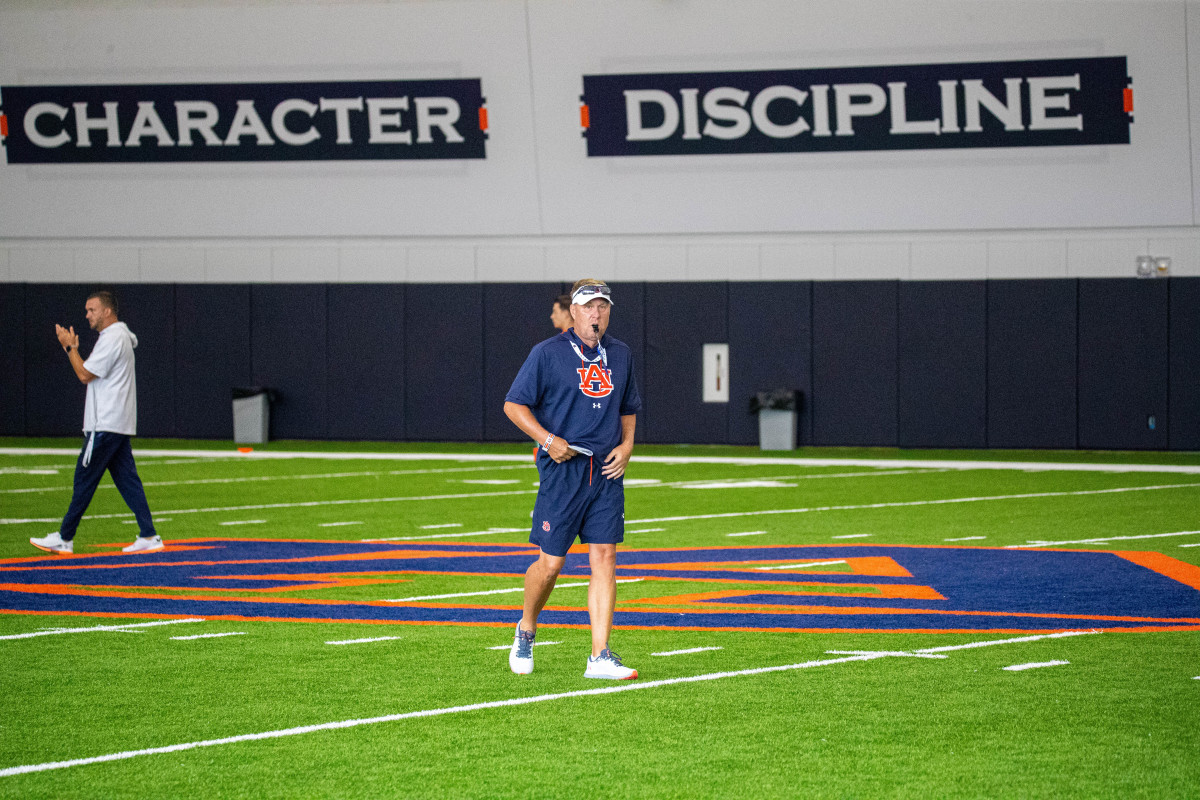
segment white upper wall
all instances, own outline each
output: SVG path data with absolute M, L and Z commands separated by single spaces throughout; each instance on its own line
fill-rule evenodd
M 410 0 L 388 3 L 7 0 L 0 9 L 0 112 L 4 87 L 479 79 L 487 108 L 486 158 L 450 160 L 45 164 L 0 164 L 0 281 L 479 281 L 570 280 L 584 273 L 621 280 L 940 279 L 1133 275 L 1137 255 L 1170 255 L 1175 275 L 1200 274 L 1199 197 L 1191 176 L 1200 154 L 1200 96 L 1186 54 L 1200 52 L 1200 3 L 1139 0 L 740 0 L 605 0 Z M 1097 58 L 1125 57 L 1134 105 L 1129 144 L 696 155 L 590 156 L 579 112 L 585 76 L 797 70 Z M 858 107 L 850 125 L 893 113 Z M 1050 109 L 1091 123 L 1090 109 Z M 23 134 L 24 120 L 9 119 L 9 138 Z M 62 124 L 75 135 L 73 111 Z M 928 121 L 928 109 L 907 119 Z

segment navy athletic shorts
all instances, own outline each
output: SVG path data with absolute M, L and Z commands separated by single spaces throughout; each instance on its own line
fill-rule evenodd
M 549 555 L 564 557 L 577 537 L 583 544 L 623 542 L 624 508 L 623 478 L 609 479 L 601 474 L 603 459 L 580 454 L 560 464 L 555 462 L 544 451 L 539 454 L 537 462 L 541 485 L 535 503 L 530 541 Z

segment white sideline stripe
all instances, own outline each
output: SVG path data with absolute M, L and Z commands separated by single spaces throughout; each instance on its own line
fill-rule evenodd
M 253 520 L 243 520 L 218 522 L 218 524 L 222 526 L 250 525 L 251 524 L 263 524 L 268 521 L 261 519 L 255 519 Z
M 850 534 L 831 536 L 832 539 L 843 539 L 860 538 L 864 538 L 872 536 L 872 534 L 861 533 L 863 534 Z
M 1005 500 L 1092 495 L 1187 488 L 1200 488 L 1200 482 L 1188 483 L 1056 492 L 1047 492 L 851 505 L 779 509 L 638 519 L 625 521 L 632 525 L 677 521 L 851 510 L 862 510 Z M 382 503 L 482 498 L 536 494 L 536 490 L 516 490 L 501 492 L 485 492 L 439 495 L 352 499 L 263 504 L 162 511 L 164 515 L 312 507 Z M 59 517 L 49 518 L 0 518 L 0 524 L 55 523 L 60 521 Z M 132 512 L 84 516 L 85 520 L 132 517 Z M 392 539 L 372 539 L 366 541 L 398 541 L 439 537 L 396 537 Z M 446 536 L 484 535 L 492 531 L 467 534 L 451 534 Z M 521 527 L 513 532 L 527 530 Z
M 164 481 L 145 481 L 142 486 L 151 487 L 180 486 L 215 484 L 231 484 L 251 482 L 282 481 L 355 477 L 399 476 L 430 474 L 520 469 L 532 469 L 536 467 L 532 464 L 521 464 L 478 467 L 465 467 L 433 469 L 343 472 L 316 474 L 257 476 L 250 476 Z M 3 494 L 28 493 L 37 493 L 57 491 L 70 491 L 74 488 L 69 484 L 46 487 L 22 488 L 0 490 Z M 148 462 L 148 465 L 167 463 L 176 463 L 199 464 L 195 459 L 184 462 Z M 116 489 L 115 484 L 103 483 L 97 488 L 104 489 Z M 32 473 L 28 470 L 19 470 L 26 474 L 54 474 L 52 473 Z M 502 483 L 518 483 L 515 480 L 502 481 Z M 4 474 L 5 470 L 0 469 L 0 474 Z M 463 481 L 469 483 L 474 481 Z
M 846 564 L 847 560 L 833 560 L 835 561 L 811 562 L 786 565 L 770 566 L 763 566 L 757 567 L 754 569 L 761 570 L 795 569 L 819 566 Z
M 901 657 L 907 657 L 933 659 L 945 659 L 949 657 L 942 654 L 936 654 L 916 652 L 898 651 L 857 651 L 835 650 L 827 650 L 826 654 L 869 654 L 876 653 L 882 655 Z
M 439 529 L 444 528 L 463 527 L 462 523 L 446 523 L 444 524 L 435 524 L 425 525 L 419 526 L 423 529 Z
M 970 536 L 966 537 L 947 538 L 943 540 L 947 542 L 966 541 L 984 540 L 988 537 L 984 536 Z
M 1100 634 L 1103 630 L 1091 629 L 1092 630 L 1070 631 L 998 640 L 992 640 L 963 644 L 919 649 L 912 652 L 918 653 L 935 653 L 983 647 L 1003 644 L 1028 642 L 1046 639 L 1052 639 L 1086 635 Z
M 1185 547 L 1183 548 L 1192 547 L 1200 547 L 1200 543 L 1190 543 L 1186 544 L 1180 544 L 1179 547 Z
M 359 540 L 365 542 L 411 541 L 417 540 L 470 537 L 504 533 L 526 532 L 528 528 L 509 528 L 495 527 L 483 531 L 465 532 L 445 534 L 433 534 L 413 536 L 373 538 Z
M 142 628 L 186 623 L 203 622 L 207 620 L 201 618 L 186 618 L 188 619 L 164 620 L 142 623 L 133 623 L 121 625 L 107 625 L 77 628 L 57 628 L 49 630 L 18 634 L 0 636 L 0 640 L 10 640 L 21 639 L 52 635 L 82 633 L 101 631 L 125 631 L 129 629 Z
M 736 537 L 758 535 L 766 534 L 768 531 L 751 531 L 745 532 L 731 533 L 725 535 L 731 537 Z
M 716 651 L 723 650 L 723 647 L 717 646 L 706 646 L 670 651 L 651 653 L 650 656 L 665 657 L 679 655 L 696 653 L 708 651 Z
M 334 641 L 326 641 L 325 644 L 330 645 L 345 645 L 385 641 L 398 640 L 402 638 L 398 636 L 389 636 L 385 637 L 363 638 L 358 639 Z
M 246 632 L 224 632 L 222 633 L 215 633 L 170 637 L 173 640 L 183 641 L 234 636 L 242 635 L 246 635 Z
M 1076 540 L 1045 541 L 1041 540 L 1022 545 L 1007 545 L 1005 549 L 1049 546 L 1064 544 L 1080 544 L 1103 543 L 1112 541 L 1146 539 L 1168 537 L 1195 535 L 1200 534 L 1200 530 L 1153 534 L 1104 537 Z M 1196 545 L 1180 545 L 1184 546 L 1198 546 Z
M 1063 660 L 1053 660 L 1055 661 L 1028 663 L 1003 667 L 1002 669 L 1006 671 L 1021 671 L 1029 669 L 1062 665 L 1068 665 L 1070 662 Z
M 745 466 L 866 467 L 880 469 L 913 469 L 1051 471 L 1112 472 L 1119 473 L 1148 472 L 1200 474 L 1200 465 L 1171 465 L 1106 463 L 883 459 L 687 456 L 648 456 L 635 454 L 631 461 L 665 464 L 719 464 Z M 422 461 L 431 460 L 466 462 L 493 461 L 527 461 L 530 453 L 514 454 L 343 452 L 255 451 L 248 453 L 236 453 L 226 450 L 198 450 L 138 449 L 134 452 L 137 457 L 185 457 L 203 459 L 266 459 L 366 460 Z M 33 455 L 78 456 L 78 448 L 26 448 L 2 447 L 0 455 Z
M 667 517 L 627 520 L 627 524 L 639 524 L 708 519 L 834 511 L 878 509 L 1021 499 L 1032 499 L 1069 496 L 1078 496 L 1185 488 L 1200 488 L 1200 482 L 1132 487 L 1123 487 L 1106 489 L 1032 493 L 911 501 L 891 502 L 855 505 L 828 506 L 787 509 L 774 509 L 740 512 L 731 512 L 697 515 L 684 515 Z M 58 521 L 54 520 L 37 520 L 42 521 Z
M 524 587 L 471 592 L 466 592 L 392 599 L 387 599 L 382 602 L 412 602 L 455 598 L 459 597 L 480 596 L 524 592 Z M 553 589 L 587 587 L 589 583 L 574 583 L 572 584 L 557 584 Z M 615 582 L 619 584 L 641 582 L 643 578 L 620 579 Z
M 438 500 L 481 498 L 535 494 L 537 490 L 516 490 L 501 492 L 476 492 L 423 496 L 409 496 L 378 498 L 363 498 L 321 501 L 307 501 L 287 503 L 256 504 L 252 505 L 166 510 L 159 513 L 168 514 L 187 514 L 263 510 L 285 508 L 303 508 L 342 505 L 359 505 L 377 503 L 408 502 L 424 502 Z M 0 519 L 0 524 L 40 523 L 59 522 L 59 518 L 45 518 Z M 115 513 L 111 514 L 87 515 L 82 519 L 110 519 L 134 516 L 132 513 Z
M 494 701 L 308 725 L 263 732 L 113 753 L 97 756 L 0 769 L 0 777 L 4 777 L 128 759 L 142 756 L 180 752 L 193 749 L 292 736 L 328 730 L 343 729 L 410 719 L 440 716 L 494 708 L 511 707 L 578 697 L 614 694 L 688 683 L 700 682 L 781 672 L 889 657 L 885 654 L 869 653 L 838 658 L 808 661 L 794 664 L 705 674 L 638 683 L 625 683 L 621 685 Z M 946 649 L 962 649 L 973 646 L 983 646 L 1030 641 L 1044 638 L 1100 632 L 1096 631 L 1081 631 L 985 642 L 956 646 Z M 915 652 L 931 652 L 931 649 Z
M 340 522 L 319 523 L 318 527 L 331 527 L 348 526 L 366 524 L 362 521 L 344 521 Z

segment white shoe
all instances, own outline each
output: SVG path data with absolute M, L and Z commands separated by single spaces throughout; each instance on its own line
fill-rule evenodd
M 122 548 L 122 551 L 128 553 L 154 551 L 163 549 L 164 544 L 159 534 L 151 537 L 138 537 L 132 545 Z
M 621 658 L 606 647 L 595 659 L 589 656 L 584 678 L 627 680 L 635 679 L 639 676 L 636 670 L 623 666 Z
M 510 649 L 509 660 L 509 665 L 512 672 L 519 675 L 533 673 L 533 661 L 532 648 L 536 634 L 522 630 L 518 621 L 513 643 Z
M 34 547 L 47 552 L 62 554 L 73 554 L 73 540 L 62 540 L 60 533 L 56 531 L 44 537 L 38 538 L 30 538 L 29 541 Z

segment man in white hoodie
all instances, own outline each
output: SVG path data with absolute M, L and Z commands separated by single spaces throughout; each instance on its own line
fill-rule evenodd
M 85 306 L 87 321 L 101 335 L 86 362 L 78 352 L 79 338 L 73 329 L 56 325 L 57 336 L 79 380 L 87 386 L 83 427 L 85 441 L 75 469 L 73 498 L 59 530 L 44 537 L 30 539 L 30 543 L 45 552 L 73 554 L 73 537 L 105 471 L 109 471 L 121 495 L 135 516 L 139 527 L 139 536 L 132 545 L 122 549 L 127 553 L 161 550 L 164 544 L 154 528 L 144 489 L 136 468 L 129 439 L 136 434 L 136 387 L 134 350 L 138 339 L 118 317 L 118 305 L 112 293 L 99 290 L 88 296 Z

